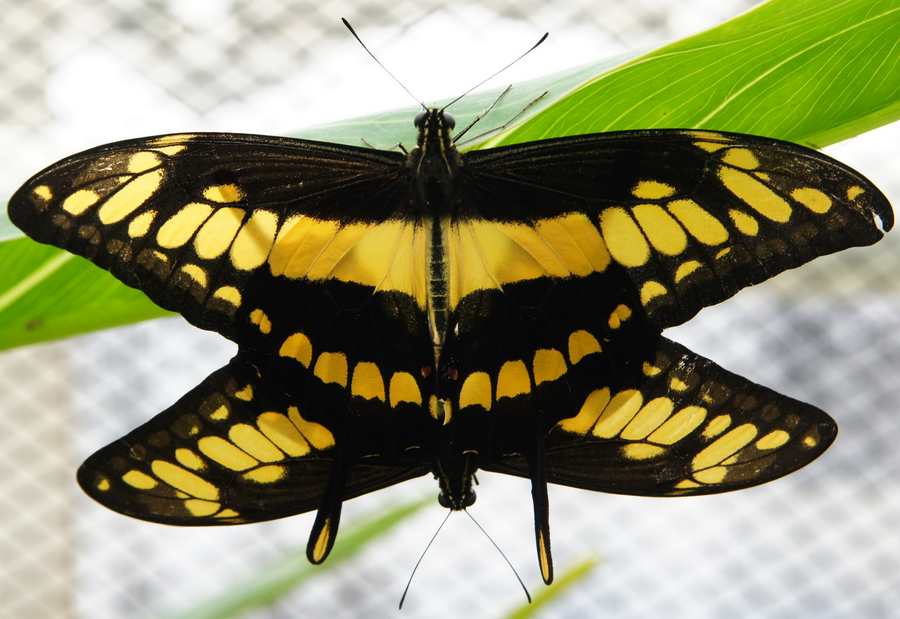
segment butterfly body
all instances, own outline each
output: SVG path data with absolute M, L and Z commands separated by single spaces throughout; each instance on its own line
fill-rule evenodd
M 552 581 L 547 483 L 644 496 L 686 496 L 738 489 L 778 478 L 810 462 L 834 440 L 837 425 L 824 412 L 741 378 L 661 336 L 661 331 L 757 282 L 829 252 L 876 242 L 894 222 L 885 196 L 859 173 L 815 151 L 776 140 L 721 132 L 670 129 L 593 134 L 459 153 L 453 143 L 451 117 L 431 108 L 417 118 L 418 145 L 407 154 L 285 138 L 232 134 L 182 134 L 139 139 L 103 146 L 64 159 L 29 179 L 10 201 L 10 219 L 31 236 L 84 256 L 202 328 L 216 330 L 239 344 L 238 356 L 149 422 L 91 456 L 78 471 L 85 492 L 112 509 L 143 519 L 178 525 L 210 525 L 252 522 L 317 510 L 306 554 L 315 564 L 325 559 L 335 540 L 343 501 L 430 472 L 438 479 L 440 505 L 459 510 L 473 504 L 475 474 L 478 469 L 530 478 L 538 559 L 543 580 Z

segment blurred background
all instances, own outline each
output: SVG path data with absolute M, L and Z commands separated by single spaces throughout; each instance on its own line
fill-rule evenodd
M 506 84 L 629 52 L 643 51 L 709 27 L 753 6 L 749 0 L 561 0 L 551 3 L 535 0 L 310 2 L 286 1 L 0 0 L 0 199 L 6 199 L 30 174 L 63 156 L 94 145 L 128 137 L 189 130 L 232 131 L 288 135 L 311 125 L 408 105 L 411 101 L 368 58 L 338 20 L 347 17 L 386 66 L 425 101 L 459 93 L 550 31 L 550 40 L 501 79 Z M 814 464 L 780 481 L 737 493 L 693 499 L 653 500 L 551 487 L 553 545 L 558 574 L 587 557 L 598 561 L 590 575 L 537 613 L 543 617 L 897 617 L 900 605 L 900 232 L 871 248 L 841 252 L 739 294 L 668 335 L 734 371 L 830 412 L 842 428 L 836 444 Z M 73 474 L 82 459 L 162 410 L 234 354 L 234 345 L 175 317 L 0 354 L 0 618 L 151 618 L 176 616 L 211 598 L 236 589 L 277 560 L 303 552 L 313 514 L 270 523 L 218 529 L 177 529 L 132 520 L 101 508 L 79 492 Z M 445 513 L 435 502 L 339 567 L 325 572 L 270 606 L 245 615 L 253 618 L 393 616 L 411 567 Z M 402 617 L 502 617 L 522 603 L 522 593 L 502 560 L 466 517 L 452 516 L 418 573 Z M 533 545 L 530 489 L 527 481 L 483 474 L 473 511 L 535 592 L 541 589 Z M 826 150 L 872 179 L 896 205 L 900 203 L 900 127 L 896 123 Z M 396 503 L 436 495 L 434 480 L 423 478 L 346 503 L 342 525 L 345 530 Z

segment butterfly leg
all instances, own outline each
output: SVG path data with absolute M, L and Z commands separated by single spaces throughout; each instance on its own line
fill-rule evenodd
M 334 463 L 331 475 L 321 501 L 310 535 L 307 546 L 307 559 L 314 564 L 320 564 L 326 559 L 332 548 L 338 531 L 344 491 L 347 478 L 348 466 L 344 459 L 339 457 Z
M 547 480 L 545 464 L 544 439 L 544 433 L 538 431 L 533 450 L 527 456 L 531 481 L 535 523 L 535 534 L 538 558 L 541 575 L 545 583 L 549 585 L 553 580 L 553 567 L 549 531 L 549 504 L 547 488 Z

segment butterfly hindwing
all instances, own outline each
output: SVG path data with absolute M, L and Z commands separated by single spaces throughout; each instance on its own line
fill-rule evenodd
M 141 519 L 177 525 L 217 525 L 262 521 L 318 509 L 337 462 L 350 454 L 371 451 L 365 462 L 344 462 L 347 470 L 338 502 L 426 473 L 424 465 L 410 460 L 401 463 L 379 452 L 379 441 L 370 434 L 349 432 L 346 414 L 329 406 L 326 400 L 285 394 L 264 369 L 239 355 L 155 418 L 91 456 L 78 471 L 79 483 L 88 494 L 111 509 Z M 374 447 L 359 442 L 371 437 Z
M 456 243 L 458 253 L 479 255 L 462 263 L 483 263 L 485 287 L 501 288 L 505 284 L 542 277 L 579 277 L 607 270 L 612 263 L 624 267 L 651 320 L 661 328 L 683 323 L 700 309 L 726 299 L 740 289 L 815 258 L 848 247 L 874 243 L 894 224 L 891 207 L 881 192 L 857 172 L 820 153 L 794 144 L 760 137 L 706 131 L 650 130 L 619 132 L 555 139 L 467 153 L 460 184 L 463 203 L 478 215 Z M 508 240 L 485 250 L 475 244 L 485 219 Z M 516 254 L 519 268 L 512 268 L 493 257 Z
M 837 427 L 833 420 L 819 409 L 784 396 L 731 373 L 675 343 L 660 336 L 654 356 L 643 364 L 639 375 L 617 380 L 618 385 L 611 387 L 596 379 L 591 389 L 583 384 L 576 408 L 566 411 L 548 409 L 544 412 L 554 420 L 562 414 L 567 415 L 554 424 L 545 440 L 547 476 L 549 482 L 606 492 L 652 496 L 676 496 L 724 492 L 767 482 L 799 469 L 822 453 L 835 438 Z M 512 455 L 484 465 L 485 469 L 529 477 L 525 459 Z

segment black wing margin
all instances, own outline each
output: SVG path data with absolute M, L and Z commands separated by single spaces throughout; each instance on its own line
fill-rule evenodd
M 821 454 L 836 437 L 837 425 L 827 414 L 817 408 L 779 394 L 736 375 L 661 336 L 653 362 L 644 363 L 641 377 L 611 389 L 601 384 L 585 396 L 578 412 L 553 426 L 545 439 L 546 478 L 549 482 L 598 491 L 645 496 L 675 496 L 720 493 L 768 482 L 803 467 Z M 522 456 L 511 456 L 481 465 L 484 469 L 530 478 L 529 467 Z
M 610 258 L 627 271 L 650 319 L 661 329 L 683 323 L 703 308 L 726 299 L 745 287 L 826 254 L 878 241 L 893 224 L 893 212 L 885 196 L 860 173 L 814 150 L 779 140 L 722 132 L 682 130 L 647 130 L 618 132 L 548 140 L 466 153 L 460 192 L 471 216 L 499 222 L 528 224 L 539 232 L 568 213 L 585 214 L 588 230 L 575 230 L 584 238 L 602 237 Z M 557 239 L 546 240 L 552 248 L 561 246 Z

